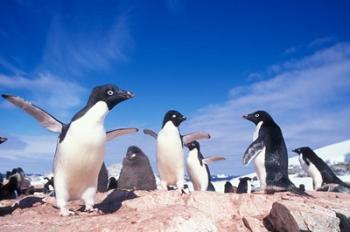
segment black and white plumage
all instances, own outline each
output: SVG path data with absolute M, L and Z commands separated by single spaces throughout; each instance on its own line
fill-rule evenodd
M 202 154 L 200 148 L 200 144 L 196 141 L 194 141 L 185 145 L 190 150 L 187 157 L 186 162 L 187 171 L 193 185 L 194 191 L 216 191 L 211 181 L 211 176 L 208 165 L 213 162 L 221 160 L 225 160 L 225 158 L 217 156 L 207 157 L 209 158 L 204 158 Z
M 162 125 L 162 128 L 157 135 L 157 133 L 149 129 L 145 129 L 144 133 L 153 137 L 157 140 L 157 166 L 160 177 L 161 185 L 161 189 L 167 190 L 169 186 L 174 186 L 179 189 L 183 188 L 184 184 L 184 174 L 185 170 L 184 161 L 183 144 L 186 144 L 198 139 L 206 139 L 211 138 L 209 134 L 201 132 L 197 133 L 193 133 L 183 136 L 180 134 L 179 127 L 182 122 L 187 119 L 179 112 L 174 110 L 170 110 L 165 114 Z
M 246 119 L 252 122 L 257 126 L 253 136 L 253 143 L 251 143 L 245 152 L 243 158 L 243 164 L 248 165 L 254 158 L 257 175 L 259 179 L 262 192 L 270 190 L 277 191 L 291 191 L 297 193 L 301 192 L 290 180 L 288 176 L 288 157 L 287 150 L 281 129 L 267 112 L 263 111 L 256 111 L 256 112 L 242 116 Z
M 338 178 L 328 165 L 309 147 L 301 147 L 293 150 L 293 152 L 299 154 L 299 161 L 304 171 L 308 173 L 311 177 L 313 181 L 313 186 L 314 190 L 318 190 L 320 188 L 325 184 L 336 184 L 350 189 L 350 186 L 342 181 L 342 180 Z
M 157 188 L 155 176 L 151 166 L 148 158 L 140 148 L 136 146 L 130 146 L 127 151 L 125 158 L 123 160 L 123 164 L 118 181 L 118 189 L 127 190 L 145 190 L 147 191 L 154 190 Z
M 244 177 L 239 179 L 239 184 L 237 188 L 237 193 L 239 194 L 246 193 L 250 193 L 252 192 L 251 188 L 252 186 L 251 181 L 252 179 L 248 177 Z
M 105 142 L 113 138 L 127 133 L 136 132 L 137 128 L 127 128 L 110 131 L 106 133 L 104 126 L 104 120 L 109 111 L 117 104 L 133 97 L 132 93 L 120 89 L 114 85 L 109 84 L 100 86 L 94 88 L 85 107 L 76 113 L 69 124 L 65 124 L 60 121 L 39 107 L 19 97 L 10 95 L 2 95 L 4 98 L 25 111 L 35 118 L 41 124 L 48 129 L 53 132 L 59 133 L 59 140 L 56 149 L 53 166 L 57 207 L 60 207 L 60 215 L 67 216 L 74 213 L 66 208 L 67 201 L 71 200 L 82 199 L 84 200 L 87 212 L 93 210 L 94 203 L 97 187 L 97 182 L 98 174 L 102 166 L 105 152 Z

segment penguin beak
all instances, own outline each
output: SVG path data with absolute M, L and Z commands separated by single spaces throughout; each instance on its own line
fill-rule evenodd
M 118 92 L 118 96 L 119 96 L 124 99 L 126 100 L 134 97 L 135 96 L 132 92 L 123 90 L 121 90 Z
M 292 152 L 298 153 L 297 149 L 293 149 L 295 150 L 292 150 Z
M 181 122 L 186 121 L 188 119 L 184 116 L 181 118 Z
M 245 114 L 247 115 L 243 115 L 242 118 L 249 120 L 250 120 L 251 116 L 250 114 Z

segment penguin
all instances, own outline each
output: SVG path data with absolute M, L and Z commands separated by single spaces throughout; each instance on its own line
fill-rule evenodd
M 242 116 L 246 119 L 252 122 L 256 125 L 256 129 L 253 135 L 253 143 L 251 143 L 245 152 L 243 158 L 243 163 L 246 167 L 254 158 L 256 171 L 260 182 L 261 190 L 266 192 L 285 191 L 290 191 L 299 194 L 303 194 L 290 180 L 288 176 L 288 155 L 284 139 L 280 127 L 276 124 L 271 116 L 265 111 L 256 111 L 256 112 Z
M 175 110 L 169 110 L 165 115 L 163 119 L 162 127 L 158 134 L 152 130 L 148 129 L 143 130 L 145 134 L 149 135 L 157 139 L 157 145 L 156 154 L 157 166 L 160 177 L 160 185 L 163 190 L 168 190 L 169 185 L 175 187 L 179 190 L 183 188 L 184 184 L 184 171 L 185 173 L 184 161 L 183 144 L 187 144 L 193 141 L 200 139 L 209 139 L 210 135 L 206 133 L 201 132 L 193 133 L 186 135 L 181 135 L 179 129 L 180 124 L 186 120 L 186 117 L 179 112 Z
M 319 157 L 317 155 L 310 147 L 301 147 L 293 150 L 293 152 L 299 154 L 299 161 L 303 170 L 311 176 L 313 181 L 313 186 L 314 190 L 318 190 L 320 188 L 325 184 L 337 184 L 344 187 L 350 188 L 350 186 L 342 181 L 342 180 L 338 178 L 328 165 Z
M 127 151 L 125 158 L 123 160 L 123 164 L 118 181 L 118 189 L 125 190 L 145 190 L 149 191 L 157 189 L 156 180 L 148 158 L 139 147 L 135 146 L 130 146 Z
M 125 128 L 106 132 L 104 126 L 104 120 L 108 113 L 119 103 L 135 96 L 130 92 L 120 89 L 116 86 L 111 84 L 106 85 L 98 86 L 93 89 L 86 105 L 78 112 L 73 117 L 69 124 L 65 124 L 49 114 L 37 106 L 19 97 L 6 94 L 1 95 L 7 100 L 19 107 L 31 115 L 36 119 L 45 127 L 53 132 L 59 133 L 59 136 L 53 163 L 54 182 L 56 197 L 56 203 L 60 210 L 60 215 L 68 216 L 75 213 L 66 207 L 68 200 L 75 200 L 82 199 L 85 203 L 85 210 L 89 212 L 94 211 L 94 204 L 97 187 L 98 174 L 102 166 L 105 152 L 105 145 L 106 141 L 121 135 L 137 131 L 137 128 Z
M 225 183 L 224 189 L 224 193 L 236 193 L 237 191 L 237 187 L 235 187 L 230 183 L 232 182 L 228 181 Z
M 54 178 L 52 175 L 51 178 L 47 177 L 43 178 L 46 180 L 48 181 L 44 184 L 44 193 L 50 193 L 54 191 Z
M 248 177 L 244 177 L 239 179 L 240 181 L 238 186 L 237 191 L 238 194 L 247 193 L 251 193 L 251 178 Z
M 110 177 L 109 180 L 108 186 L 108 190 L 115 189 L 118 187 L 118 182 L 115 177 Z
M 0 200 L 7 199 L 16 199 L 18 195 L 18 188 L 19 184 L 16 176 L 11 176 L 8 180 L 8 182 L 4 185 L 1 184 L 0 187 Z
M 7 141 L 7 138 L 3 137 L 0 137 L 0 144 L 1 144 Z
M 211 175 L 208 166 L 212 162 L 221 160 L 225 160 L 225 158 L 217 156 L 210 157 L 204 158 L 200 150 L 200 145 L 196 140 L 190 143 L 185 145 L 189 150 L 188 156 L 186 162 L 187 170 L 195 191 L 216 191 L 211 181 Z

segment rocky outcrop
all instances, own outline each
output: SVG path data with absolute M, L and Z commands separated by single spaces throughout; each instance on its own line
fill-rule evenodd
M 71 203 L 70 207 L 78 212 L 76 216 L 68 217 L 58 217 L 58 210 L 54 205 L 54 198 L 46 197 L 28 197 L 16 202 L 10 201 L 1 201 L 0 220 L 1 231 L 59 231 L 203 231 L 241 231 L 245 232 L 282 231 L 349 231 L 350 203 L 350 195 L 338 193 L 317 192 L 311 193 L 312 197 L 297 196 L 289 193 L 276 193 L 272 195 L 260 194 L 226 194 L 211 192 L 194 192 L 184 195 L 176 191 L 167 192 L 163 191 L 146 192 L 142 191 L 132 192 L 116 190 L 111 192 L 98 194 L 97 199 L 99 203 L 95 206 L 103 213 L 86 213 L 81 211 L 82 207 L 79 201 Z

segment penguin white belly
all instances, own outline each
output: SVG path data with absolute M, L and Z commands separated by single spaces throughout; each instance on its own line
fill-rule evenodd
M 102 120 L 91 120 L 97 117 L 101 117 L 100 114 L 104 107 L 100 105 L 101 106 L 93 108 L 78 120 L 72 122 L 63 141 L 58 145 L 54 162 L 54 168 L 55 188 L 62 188 L 66 193 L 68 199 L 72 200 L 77 199 L 81 199 L 83 193 L 89 188 L 97 188 L 97 178 L 103 162 L 105 151 L 106 133 L 103 124 L 104 117 L 102 113 Z
M 254 161 L 255 163 L 256 172 L 260 182 L 260 186 L 261 190 L 264 190 L 266 187 L 266 179 L 267 173 L 266 175 L 265 160 L 265 154 L 266 148 L 264 148 L 256 157 Z
M 189 152 L 187 159 L 187 170 L 195 191 L 206 191 L 208 187 L 209 182 L 208 179 L 208 174 L 205 165 L 201 165 L 198 158 L 198 153 L 197 149 L 194 149 Z
M 258 123 L 254 132 L 253 137 L 253 141 L 255 141 L 259 136 L 260 129 L 263 123 L 263 121 L 262 121 Z
M 299 157 L 299 161 L 303 169 L 313 180 L 313 184 L 314 190 L 315 190 L 321 187 L 323 182 L 322 176 L 318 169 L 316 167 L 313 163 L 309 161 L 309 165 L 307 165 L 302 156 L 302 154 L 300 154 Z
M 183 182 L 184 176 L 184 157 L 182 143 L 178 129 L 174 125 L 173 128 L 170 126 L 166 126 L 158 133 L 157 144 L 157 165 L 161 181 L 165 182 L 169 185 L 176 185 L 179 181 Z
M 252 184 L 251 181 L 248 180 L 247 183 L 247 193 L 251 193 Z

